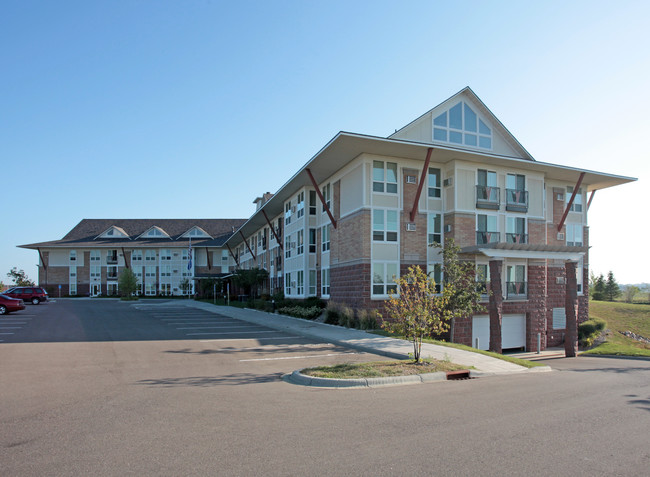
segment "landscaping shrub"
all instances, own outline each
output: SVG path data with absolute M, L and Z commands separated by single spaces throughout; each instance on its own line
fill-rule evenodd
M 308 319 L 314 319 L 321 314 L 321 308 L 315 306 L 311 307 L 295 306 L 291 306 L 287 307 L 283 307 L 278 309 L 279 313 L 299 318 Z
M 340 305 L 339 310 L 339 317 L 338 324 L 347 328 L 355 328 L 355 322 L 354 311 L 350 308 L 344 305 Z
M 340 311 L 339 312 L 340 304 L 330 301 L 327 305 L 325 309 L 325 323 L 331 324 L 338 325 L 339 321 Z
M 588 347 L 592 345 L 594 341 L 606 327 L 606 323 L 604 320 L 596 318 L 590 318 L 590 319 L 582 323 L 578 327 L 578 334 L 579 344 L 582 346 Z
M 360 330 L 373 330 L 377 328 L 378 324 L 377 315 L 377 311 L 373 310 L 359 309 L 357 312 L 357 318 Z

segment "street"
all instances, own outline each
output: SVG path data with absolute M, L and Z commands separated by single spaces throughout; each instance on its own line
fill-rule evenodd
M 384 358 L 190 309 L 175 301 L 125 303 L 111 300 L 57 300 L 0 318 L 0 340 L 0 459 L 3 475 L 369 475 L 645 475 L 650 465 L 650 360 L 583 358 L 548 360 L 555 371 L 372 389 L 318 389 L 283 383 L 281 375 L 303 367 Z

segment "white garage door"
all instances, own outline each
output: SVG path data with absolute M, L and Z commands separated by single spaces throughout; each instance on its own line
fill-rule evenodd
M 485 350 L 489 350 L 490 332 L 490 324 L 488 315 L 478 315 L 473 317 L 472 328 L 472 347 L 477 347 L 476 341 L 478 337 L 478 349 Z
M 503 315 L 502 320 L 502 349 L 520 348 L 525 347 L 526 341 L 526 320 L 524 314 L 514 314 L 512 315 Z

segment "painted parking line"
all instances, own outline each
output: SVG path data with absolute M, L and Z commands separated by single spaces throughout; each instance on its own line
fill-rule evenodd
M 194 327 L 178 327 L 175 329 L 180 330 L 190 330 L 211 329 L 249 329 L 252 327 L 250 326 L 196 326 Z
M 245 359 L 239 360 L 240 362 L 261 361 L 281 360 L 298 359 L 319 358 L 324 357 L 346 355 L 350 355 L 363 354 L 358 352 L 342 352 L 340 353 L 332 353 L 316 355 L 291 356 L 287 357 L 262 358 L 249 359 Z
M 16 333 L 11 332 L 7 332 L 9 333 L 0 333 L 0 335 L 12 335 Z
M 213 332 L 191 333 L 187 333 L 185 334 L 189 336 L 192 335 L 223 335 L 238 334 L 236 335 L 245 334 L 268 333 L 278 333 L 282 331 L 271 330 L 269 331 L 261 330 L 259 331 L 251 331 L 229 332 Z
M 0 325 L 0 330 L 13 329 L 21 329 L 24 327 L 9 327 Z
M 204 343 L 215 342 L 220 342 L 227 341 L 225 342 L 236 341 L 251 341 L 257 338 L 224 338 L 222 339 L 206 339 L 199 341 Z M 258 339 L 266 341 L 269 340 L 292 339 L 299 339 L 304 337 L 299 336 L 295 336 L 287 335 L 289 336 L 271 337 L 262 337 Z

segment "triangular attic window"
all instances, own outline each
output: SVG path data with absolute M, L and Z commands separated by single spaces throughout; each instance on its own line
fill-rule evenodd
M 106 238 L 110 239 L 119 238 L 129 238 L 129 236 L 122 228 L 115 226 L 111 226 L 110 228 L 95 238 Z
M 170 238 L 168 234 L 158 226 L 154 226 L 149 229 L 137 238 Z
M 434 141 L 440 141 L 454 144 L 463 145 L 485 149 L 492 149 L 492 133 L 491 129 L 476 113 L 467 103 L 461 101 L 449 109 L 435 117 L 433 121 L 433 137 Z
M 201 228 L 197 226 L 194 226 L 184 234 L 181 236 L 185 238 L 191 237 L 194 238 L 194 237 L 205 238 L 212 238 L 210 235 Z

